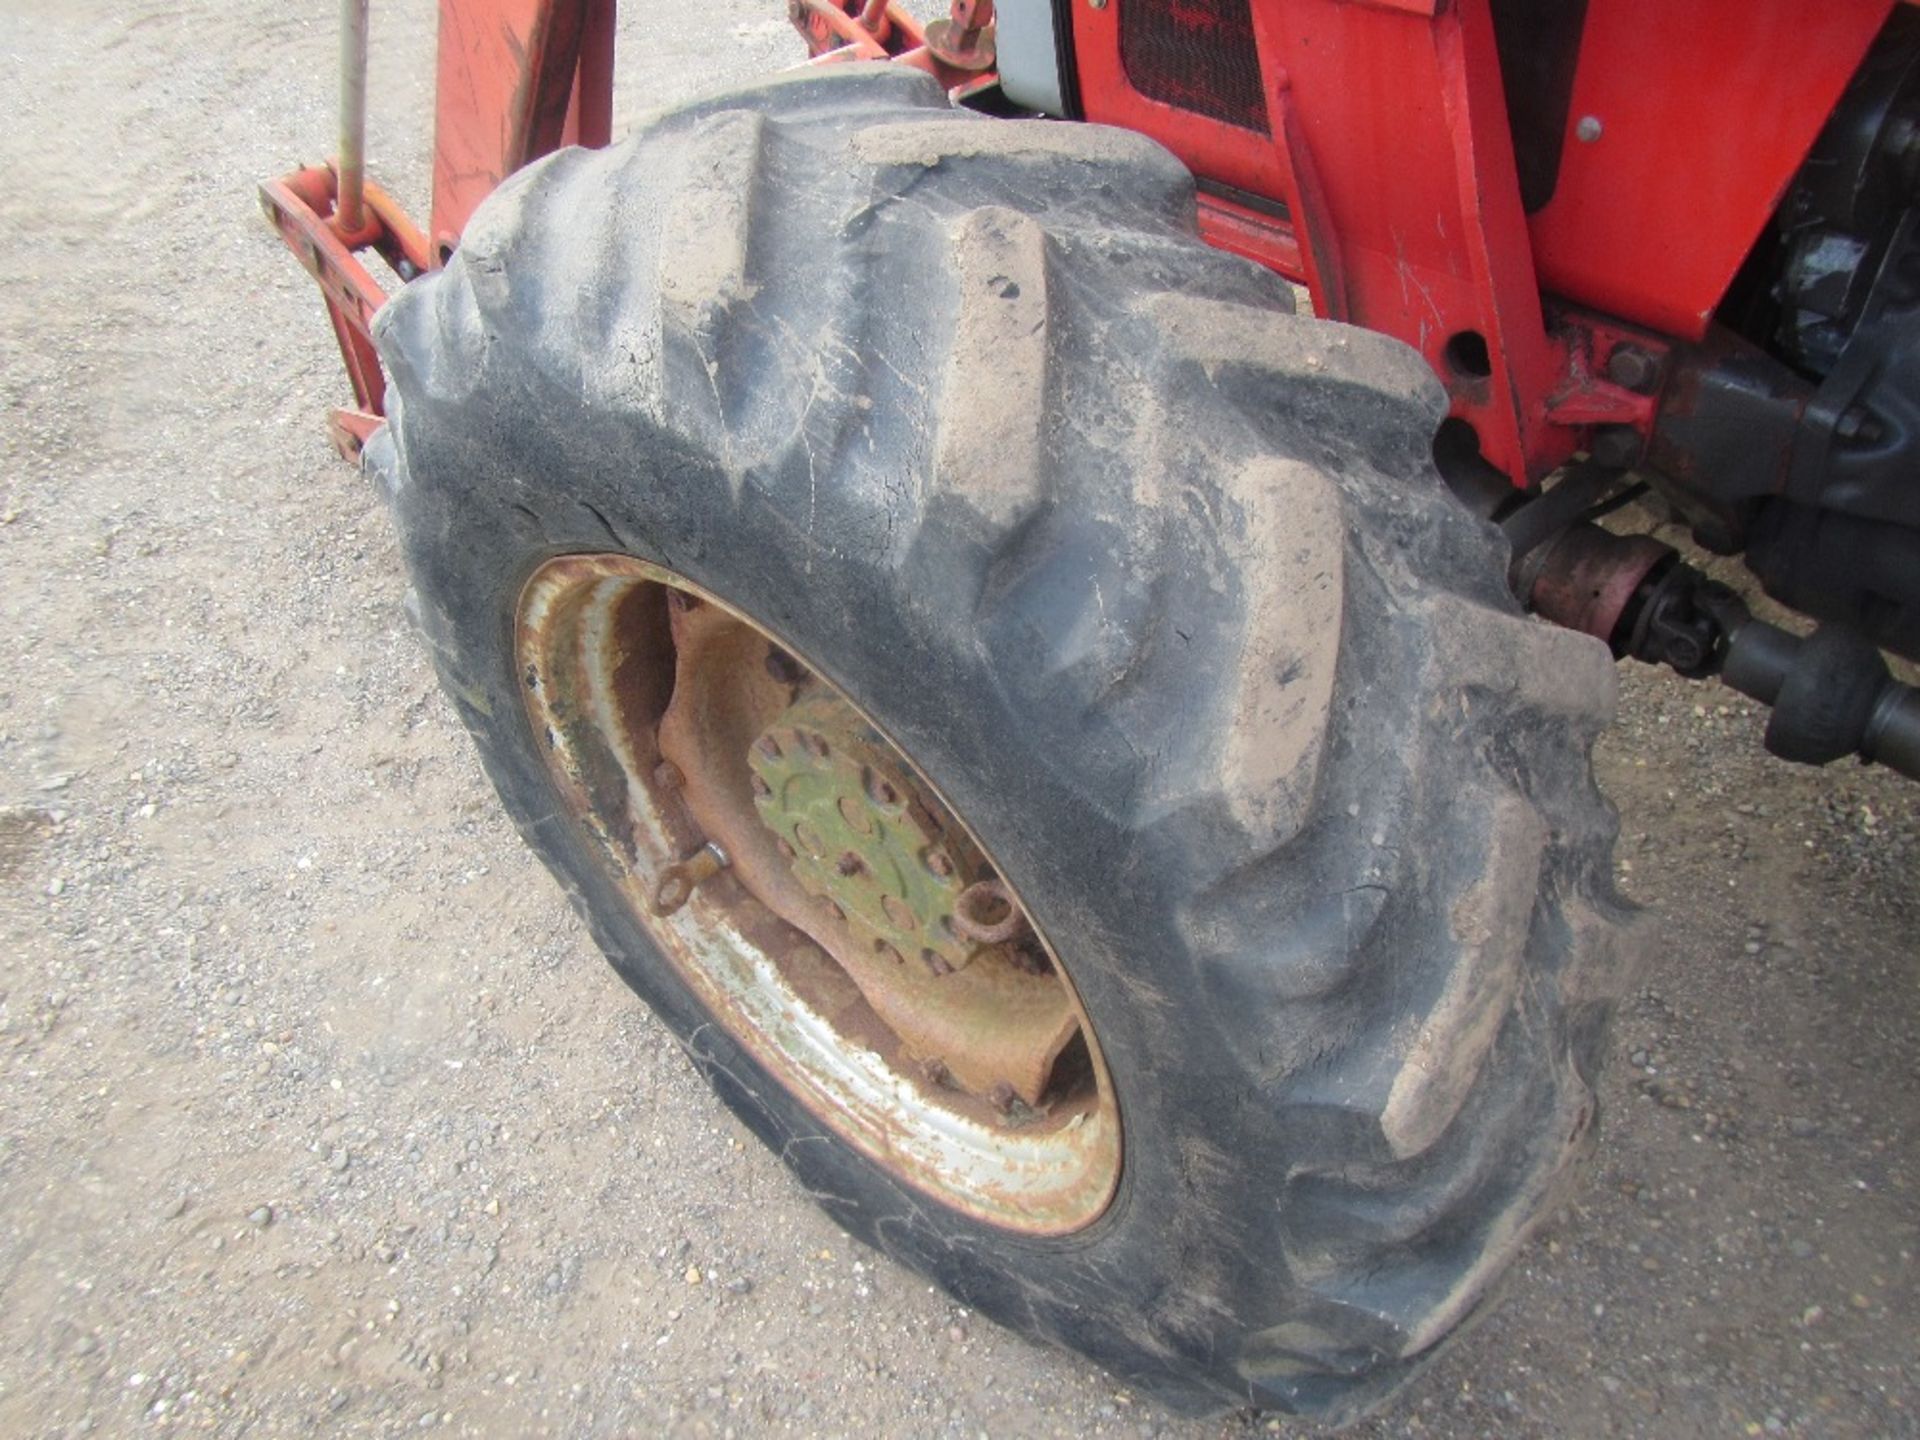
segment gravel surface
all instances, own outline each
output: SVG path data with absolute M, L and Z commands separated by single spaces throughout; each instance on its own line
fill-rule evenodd
M 230 1433 L 1234 1435 L 1283 1427 L 1262 1417 L 1177 1421 L 1084 1365 L 982 1323 L 834 1230 L 705 1092 L 666 1035 L 617 982 L 503 820 L 404 620 L 393 536 L 372 491 L 331 456 L 319 421 L 346 391 L 311 285 L 258 220 L 252 184 L 324 152 L 331 127 L 335 6 L 12 0 L 0 68 L 10 122 L 0 129 L 0 903 L 0 1434 L 182 1429 Z M 1625 882 L 1665 920 L 1658 953 L 1620 1015 L 1600 1158 L 1582 1195 L 1525 1254 L 1502 1304 L 1362 1436 L 1884 1436 L 1920 1434 L 1917 961 L 1920 789 L 1856 767 L 1797 773 L 1762 756 L 1756 706 L 1634 669 L 1600 770 L 1622 813 Z M 789 64 L 796 53 L 777 2 L 724 0 L 700 8 L 628 5 L 621 112 Z M 424 201 L 433 5 L 375 5 L 375 173 L 418 207 Z

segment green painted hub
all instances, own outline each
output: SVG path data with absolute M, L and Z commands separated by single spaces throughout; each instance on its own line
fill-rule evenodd
M 756 808 L 763 822 L 779 836 L 797 879 L 806 889 L 833 902 L 855 934 L 879 953 L 925 965 L 938 975 L 962 969 L 984 948 L 952 929 L 955 900 L 984 866 L 958 827 L 945 825 L 892 758 L 891 748 L 847 704 L 821 689 L 803 692 L 754 743 L 749 754 Z

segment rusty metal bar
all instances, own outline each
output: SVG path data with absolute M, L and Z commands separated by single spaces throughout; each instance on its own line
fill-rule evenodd
M 361 228 L 364 220 L 365 134 L 369 16 L 370 0 L 341 0 L 340 122 L 336 222 L 349 235 Z
M 800 11 L 817 15 L 826 25 L 835 38 L 844 45 L 852 48 L 858 58 L 884 60 L 888 58 L 886 50 L 856 19 L 831 0 L 797 0 L 796 8 Z

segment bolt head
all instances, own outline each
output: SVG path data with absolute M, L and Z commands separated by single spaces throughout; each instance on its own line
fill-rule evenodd
M 1834 428 L 1836 435 L 1844 441 L 1871 444 L 1881 439 L 1882 430 L 1878 418 L 1868 406 L 1855 405 L 1844 411 L 1836 420 Z
M 1613 350 L 1607 361 L 1607 371 L 1609 379 L 1626 389 L 1639 393 L 1646 393 L 1653 388 L 1658 378 L 1658 364 L 1654 357 L 1645 350 L 1633 345 L 1620 345 Z
M 1605 466 L 1626 469 L 1638 462 L 1642 449 L 1641 437 L 1630 426 L 1610 425 L 1598 429 L 1590 443 L 1590 453 L 1595 461 Z
M 1575 131 L 1577 139 L 1583 143 L 1594 143 L 1602 136 L 1604 129 L 1602 121 L 1596 115 L 1587 115 L 1581 117 L 1576 124 Z
M 1685 671 L 1696 668 L 1704 657 L 1700 644 L 1692 636 L 1674 635 L 1667 638 L 1666 657 L 1671 665 L 1678 670 Z

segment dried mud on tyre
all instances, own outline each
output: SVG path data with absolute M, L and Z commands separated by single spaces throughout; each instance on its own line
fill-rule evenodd
M 992 121 L 949 109 L 937 86 L 912 72 L 841 66 L 651 116 L 608 152 L 565 151 L 513 177 L 476 215 L 452 264 L 397 296 L 379 322 L 395 395 L 389 483 L 425 638 L 504 802 L 628 982 L 663 1016 L 720 1094 L 847 1229 L 1015 1330 L 1072 1348 L 1179 1409 L 1256 1405 L 1347 1419 L 1391 1390 L 1468 1314 L 1554 1199 L 1593 1130 L 1593 1081 L 1633 927 L 1610 882 L 1611 812 L 1592 787 L 1588 749 L 1612 711 L 1613 679 L 1604 646 L 1524 619 L 1503 590 L 1500 542 L 1450 500 L 1428 461 L 1442 397 L 1417 356 L 1383 337 L 1294 317 L 1281 281 L 1196 239 L 1190 177 L 1144 138 L 1075 124 Z M 945 1204 L 808 1108 L 662 953 L 613 854 L 560 802 L 515 662 L 515 619 L 526 582 L 555 556 L 615 554 L 661 569 L 733 608 L 846 697 L 927 777 L 1012 884 L 1069 976 L 1110 1071 L 1124 1157 L 1110 1202 L 1067 1234 L 1028 1235 Z

